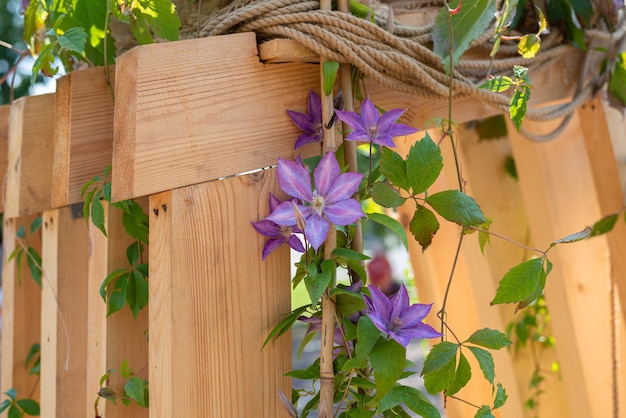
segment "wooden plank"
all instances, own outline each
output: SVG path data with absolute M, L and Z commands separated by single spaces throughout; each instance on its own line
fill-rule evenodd
M 101 175 L 105 167 L 111 164 L 113 135 L 113 92 L 107 84 L 104 67 L 75 71 L 57 80 L 56 92 L 57 100 L 57 113 L 54 126 L 54 152 L 52 192 L 52 207 L 59 207 L 79 202 L 84 200 L 80 197 L 82 185 L 97 175 Z M 110 77 L 114 78 L 114 67 L 110 67 Z
M 613 371 L 616 367 L 611 356 L 611 332 L 615 325 L 611 318 L 609 294 L 609 268 L 606 239 L 601 237 L 581 243 L 558 246 L 548 253 L 555 266 L 547 281 L 545 292 L 551 318 L 567 401 L 569 418 L 612 416 Z M 578 117 L 574 117 L 572 123 L 560 137 L 548 143 L 533 143 L 520 136 L 510 127 L 509 132 L 524 202 L 535 247 L 546 248 L 552 242 L 598 220 L 601 213 L 584 141 Z M 534 132 L 545 133 L 554 128 L 554 123 L 537 124 L 525 121 L 526 128 Z M 618 329 L 618 341 L 624 341 L 623 322 Z M 625 358 L 623 344 L 617 358 Z M 619 399 L 619 406 L 623 411 L 625 399 Z
M 284 417 L 288 416 L 277 395 L 278 389 L 287 394 L 291 391 L 290 380 L 283 375 L 291 368 L 291 339 L 289 333 L 261 349 L 262 343 L 270 331 L 290 309 L 290 282 L 289 251 L 285 246 L 262 262 L 260 256 L 264 240 L 249 223 L 267 215 L 268 193 L 278 191 L 274 170 L 264 170 L 256 173 L 169 191 L 150 198 L 150 378 L 150 417 Z
M 293 143 L 299 134 L 297 128 L 289 119 L 285 109 L 303 109 L 309 89 L 319 85 L 319 66 L 299 63 L 271 66 L 259 62 L 254 33 L 246 33 L 139 47 L 117 59 L 116 97 L 113 169 L 113 200 L 119 200 L 146 195 L 274 165 L 277 157 L 294 158 Z M 159 67 L 158 76 L 153 70 Z
M 42 253 L 44 275 L 42 297 L 42 322 L 41 381 L 42 390 L 41 399 L 41 418 L 85 416 L 93 415 L 93 407 L 88 411 L 89 415 L 85 415 L 85 405 L 88 397 L 95 401 L 95 393 L 86 394 L 87 360 L 87 272 L 89 251 L 89 240 L 87 227 L 84 218 L 74 218 L 70 206 L 43 212 L 43 223 Z
M 2 285 L 3 296 L 2 305 L 2 322 L 1 391 L 4 392 L 11 388 L 16 389 L 19 398 L 31 397 L 38 400 L 40 391 L 39 379 L 34 375 L 29 375 L 25 365 L 27 356 L 33 344 L 40 342 L 41 334 L 41 290 L 31 277 L 26 262 L 26 254 L 23 258 L 21 269 L 21 280 L 18 276 L 16 261 L 7 262 L 11 253 L 22 244 L 31 246 L 41 254 L 41 231 L 29 237 L 28 242 L 20 242 L 16 236 L 16 232 L 22 224 L 28 232 L 32 220 L 37 216 L 31 215 L 18 218 L 4 219 L 2 252 L 3 256 Z
M 55 95 L 49 94 L 38 96 L 24 97 L 16 100 L 11 106 L 9 128 L 8 167 L 6 184 L 5 205 L 5 216 L 11 218 L 41 212 L 50 208 L 51 202 L 53 147 L 53 129 L 55 117 Z
M 128 267 L 126 256 L 126 249 L 133 241 L 126 233 L 122 225 L 122 212 L 105 204 L 106 236 L 90 222 L 89 229 L 91 250 L 89 258 L 88 292 L 87 297 L 88 309 L 87 394 L 97 394 L 100 388 L 99 382 L 102 375 L 107 371 L 113 369 L 119 370 L 122 363 L 125 359 L 133 371 L 143 378 L 148 378 L 148 348 L 146 331 L 148 330 L 148 307 L 141 311 L 135 321 L 128 307 L 107 317 L 106 305 L 99 294 L 100 286 L 107 275 L 120 268 Z M 104 418 L 139 418 L 148 416 L 148 410 L 138 406 L 133 402 L 128 408 L 118 401 L 117 406 L 101 398 L 97 409 Z M 112 373 L 108 386 L 118 394 L 122 393 L 125 382 L 119 373 Z M 95 397 L 87 396 L 87 412 L 93 411 Z M 147 208 L 148 202 L 145 198 L 143 206 Z M 147 257 L 147 246 L 144 253 Z
M 495 279 L 486 260 L 480 252 L 476 237 L 466 236 L 462 245 L 446 307 L 448 325 L 461 340 L 468 338 L 474 331 L 486 327 L 504 331 L 505 324 L 497 307 L 492 307 L 488 304 L 495 294 Z M 415 203 L 409 203 L 400 208 L 399 217 L 406 229 L 410 238 L 409 252 L 421 301 L 425 303 L 433 303 L 433 314 L 441 309 L 447 284 L 459 239 L 460 230 L 458 226 L 440 218 L 440 228 L 434 238 L 431 246 L 424 252 L 408 231 L 408 226 L 415 210 Z M 523 402 L 518 382 L 514 373 L 514 363 L 510 352 L 506 350 L 492 351 L 497 368 L 496 381 L 504 385 L 509 396 L 506 405 L 500 410 L 493 411 L 496 417 L 524 417 Z M 491 385 L 478 373 L 479 365 L 469 356 L 474 378 L 458 395 L 462 399 L 478 405 L 489 404 L 492 399 Z M 458 188 L 458 184 L 453 156 L 449 142 L 445 142 L 442 146 L 444 161 L 444 171 L 435 184 L 430 188 L 429 193 Z M 447 403 L 446 410 L 447 416 L 451 418 L 473 416 L 475 407 L 450 399 Z M 414 142 L 423 137 L 424 133 L 419 133 L 408 137 L 396 139 L 398 151 L 405 156 Z M 429 316 L 430 324 L 439 329 L 441 325 L 434 314 Z M 437 131 L 430 131 L 431 136 L 439 135 Z
M 8 145 L 9 125 L 9 121 L 10 105 L 4 105 L 0 107 L 0 176 L 2 180 L 2 184 L 4 184 L 8 161 Z M 4 212 L 4 199 L 0 199 L 0 213 Z

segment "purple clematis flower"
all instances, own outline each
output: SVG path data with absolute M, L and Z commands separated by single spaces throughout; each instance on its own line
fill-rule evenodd
M 304 132 L 297 138 L 294 149 L 297 149 L 304 145 L 311 143 L 320 143 L 323 139 L 321 97 L 311 90 L 308 97 L 308 114 L 287 110 L 288 113 L 292 121 Z
M 352 224 L 364 215 L 359 202 L 351 197 L 357 191 L 363 175 L 358 173 L 348 172 L 342 174 L 334 153 L 328 152 L 321 160 L 314 171 L 315 190 L 313 192 L 308 169 L 299 161 L 293 161 L 278 159 L 278 181 L 281 187 L 286 193 L 304 203 L 283 202 L 266 218 L 279 225 L 292 226 L 297 224 L 295 209 L 299 210 L 299 216 L 304 217 L 305 225 L 304 235 L 316 251 L 322 245 L 328 234 L 330 223 L 341 226 Z
M 301 252 L 305 252 L 305 249 L 300 239 L 293 233 L 303 233 L 299 228 L 292 226 L 279 225 L 267 219 L 256 222 L 252 222 L 252 226 L 261 234 L 269 238 L 264 246 L 262 253 L 262 260 L 264 260 L 271 252 L 285 243 L 295 250 Z M 282 202 L 272 194 L 270 192 L 269 201 L 270 213 L 274 212 L 276 209 Z
M 417 304 L 409 305 L 409 298 L 405 285 L 402 284 L 399 292 L 388 298 L 384 293 L 377 288 L 372 286 L 368 286 L 372 298 L 364 295 L 364 299 L 369 311 L 367 315 L 378 329 L 387 334 L 403 346 L 406 347 L 412 338 L 434 338 L 443 336 L 429 325 L 423 323 L 422 321 L 431 310 L 432 304 Z
M 406 109 L 393 109 L 388 111 L 381 116 L 379 112 L 371 102 L 368 97 L 361 103 L 361 116 L 353 112 L 336 110 L 336 113 L 339 118 L 354 129 L 348 136 L 346 140 L 367 141 L 390 147 L 396 147 L 392 137 L 408 135 L 416 132 L 419 130 L 404 124 L 396 123 L 397 119 L 404 113 Z

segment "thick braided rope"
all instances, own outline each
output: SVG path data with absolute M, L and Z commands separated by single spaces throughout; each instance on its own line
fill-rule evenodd
M 319 10 L 319 1 L 285 0 L 238 0 L 205 23 L 200 35 L 207 36 L 238 32 L 255 32 L 260 40 L 279 37 L 292 39 L 331 60 L 351 63 L 367 77 L 387 88 L 431 100 L 448 99 L 449 79 L 443 70 L 440 57 L 433 52 L 427 44 L 431 41 L 432 26 L 416 27 L 395 24 L 391 33 L 382 27 L 383 17 L 377 13 L 378 25 L 349 14 Z M 561 43 L 563 37 L 555 31 L 542 39 L 542 51 L 531 59 L 523 59 L 511 47 L 502 45 L 499 56 L 507 52 L 511 55 L 496 60 L 476 59 L 462 59 L 453 71 L 453 92 L 455 98 L 474 98 L 502 112 L 507 112 L 510 100 L 507 96 L 478 88 L 487 74 L 507 75 L 515 64 L 528 67 L 531 78 L 546 68 L 549 63 L 578 52 L 572 47 Z M 539 136 L 524 132 L 525 136 L 534 141 L 546 141 L 554 138 L 564 130 L 576 109 L 593 95 L 601 85 L 595 77 L 585 85 L 579 85 L 577 93 L 569 103 L 538 109 L 528 109 L 526 117 L 531 120 L 544 121 L 559 118 L 565 118 L 554 132 L 547 135 Z M 598 31 L 588 31 L 587 36 L 592 37 L 596 43 L 607 46 L 624 38 L 624 26 L 611 35 Z M 487 42 L 493 32 L 493 26 L 475 44 L 490 47 Z

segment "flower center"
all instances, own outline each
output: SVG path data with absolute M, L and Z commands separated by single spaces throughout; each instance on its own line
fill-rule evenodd
M 394 332 L 398 330 L 402 327 L 402 319 L 399 317 L 395 317 L 391 322 L 390 327 L 390 331 L 394 331 Z
M 323 210 L 325 206 L 324 197 L 317 194 L 317 191 L 313 191 L 313 199 L 311 203 L 314 210 L 316 214 L 320 216 L 323 214 Z
M 378 126 L 376 125 L 369 125 L 367 131 L 370 138 L 373 139 L 377 138 L 378 134 Z
M 281 236 L 287 239 L 292 235 L 293 231 L 293 227 L 291 226 L 280 226 L 280 230 Z

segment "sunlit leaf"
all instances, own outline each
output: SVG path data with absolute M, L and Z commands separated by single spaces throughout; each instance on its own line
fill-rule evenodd
M 382 155 L 380 165 L 381 173 L 392 183 L 402 189 L 408 191 L 410 187 L 408 183 L 406 161 L 398 154 L 387 147 L 382 147 Z
M 426 191 L 435 181 L 439 176 L 443 167 L 443 161 L 440 148 L 433 142 L 428 133 L 426 133 L 425 137 L 413 145 L 410 149 L 406 162 L 406 169 L 408 181 L 413 194 L 420 194 Z
M 416 240 L 421 246 L 424 252 L 430 245 L 434 236 L 438 230 L 440 225 L 435 216 L 428 208 L 418 205 L 413 217 L 409 225 L 409 229 Z
M 507 90 L 514 85 L 513 81 L 510 77 L 504 76 L 496 76 L 498 77 L 491 78 L 479 86 L 479 88 L 489 90 L 495 92 L 503 92 Z
M 494 349 L 500 349 L 504 347 L 509 346 L 511 342 L 504 333 L 500 331 L 487 328 L 483 328 L 474 332 L 466 341 L 466 342 L 482 346 L 487 348 Z
M 337 76 L 337 72 L 339 68 L 339 63 L 334 61 L 325 61 L 322 63 L 323 85 L 324 94 L 328 96 L 333 92 L 333 88 Z
M 485 222 L 486 220 L 480 208 L 473 198 L 457 190 L 448 190 L 427 196 L 425 200 L 437 213 L 447 220 L 461 225 L 468 226 L 477 225 Z
M 593 225 L 591 234 L 589 235 L 592 237 L 597 235 L 601 235 L 608 232 L 612 230 L 618 219 L 619 213 L 614 214 L 610 215 L 604 217 L 598 221 Z
M 518 52 L 522 57 L 527 59 L 534 58 L 540 49 L 540 43 L 541 41 L 538 35 L 533 33 L 524 35 L 520 40 L 518 44 Z
M 497 289 L 495 297 L 490 304 L 513 303 L 524 301 L 532 295 L 537 293 L 537 289 L 545 287 L 545 280 L 546 274 L 543 268 L 543 258 L 536 258 L 524 262 L 510 269 L 501 280 Z

